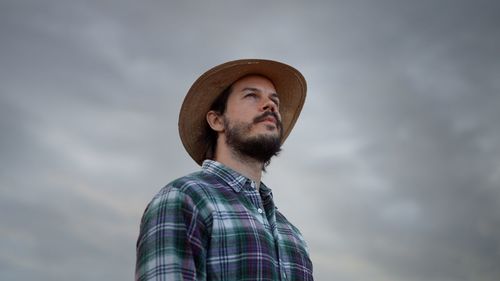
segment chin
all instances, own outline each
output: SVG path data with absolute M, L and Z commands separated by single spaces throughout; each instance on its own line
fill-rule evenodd
M 278 137 L 279 135 L 279 133 L 277 129 L 276 128 L 272 129 L 265 128 L 267 129 L 261 130 L 258 132 L 254 133 L 254 136 L 274 136 Z
M 261 128 L 257 128 L 256 132 L 257 131 L 259 131 L 263 133 L 272 134 L 279 134 L 278 129 L 277 127 L 272 125 L 266 124 Z
M 273 139 L 278 140 L 280 139 L 280 135 L 277 133 L 265 133 L 257 135 L 254 137 L 264 139 L 271 140 Z
M 262 123 L 258 124 L 264 126 L 254 126 L 251 131 L 250 134 L 251 137 L 274 137 L 279 138 L 281 137 L 280 132 L 277 126 L 269 124 Z

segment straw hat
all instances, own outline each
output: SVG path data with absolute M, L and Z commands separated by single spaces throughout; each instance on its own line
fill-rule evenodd
M 257 59 L 244 59 L 232 61 L 213 67 L 200 76 L 191 87 L 186 96 L 181 107 L 178 124 L 180 137 L 185 148 L 191 157 L 200 165 L 201 165 L 209 148 L 209 141 L 206 134 L 208 124 L 206 120 L 206 115 L 217 97 L 227 88 L 239 79 L 247 75 L 254 74 L 261 75 L 270 79 L 273 83 L 279 96 L 280 102 L 280 113 L 282 118 L 283 128 L 283 135 L 281 143 L 285 141 L 292 129 L 300 113 L 304 103 L 306 95 L 306 81 L 300 72 L 291 66 L 276 61 Z

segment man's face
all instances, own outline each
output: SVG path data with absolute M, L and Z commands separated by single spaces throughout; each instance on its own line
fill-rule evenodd
M 228 98 L 225 112 L 223 116 L 224 124 L 224 132 L 226 139 L 226 143 L 238 152 L 263 162 L 268 162 L 272 156 L 276 155 L 280 151 L 282 131 L 281 117 L 279 113 L 279 98 L 274 86 L 271 81 L 266 78 L 259 76 L 248 76 L 239 80 L 233 84 L 231 93 Z
M 281 117 L 279 113 L 279 98 L 274 86 L 271 81 L 264 77 L 253 75 L 244 77 L 233 84 L 231 93 L 228 98 L 226 109 L 224 116 L 228 119 L 230 123 L 239 123 L 248 125 L 247 137 L 262 135 L 279 136 L 281 133 Z

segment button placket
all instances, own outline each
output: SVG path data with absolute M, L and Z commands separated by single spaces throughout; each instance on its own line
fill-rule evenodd
M 257 212 L 262 215 L 264 216 L 264 211 L 261 207 L 257 207 Z M 250 181 L 250 186 L 255 189 L 255 187 L 256 185 L 254 181 Z M 260 199 L 259 202 L 260 203 L 261 203 Z M 266 217 L 265 219 L 267 219 Z

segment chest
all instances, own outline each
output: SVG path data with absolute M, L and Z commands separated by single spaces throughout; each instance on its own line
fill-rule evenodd
M 208 273 L 216 280 L 239 280 L 243 279 L 260 280 L 312 280 L 312 272 L 307 272 L 312 266 L 309 259 L 306 248 L 300 233 L 275 209 L 274 204 L 267 200 L 265 204 L 258 198 L 236 196 L 223 199 L 225 202 L 217 202 L 213 208 L 209 242 L 207 249 L 207 265 Z M 286 275 L 287 279 L 281 279 Z

